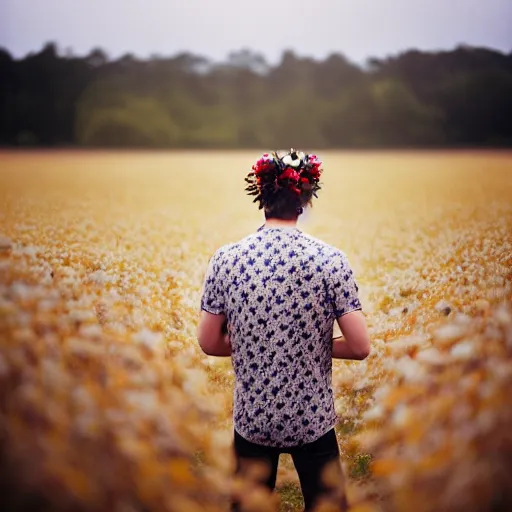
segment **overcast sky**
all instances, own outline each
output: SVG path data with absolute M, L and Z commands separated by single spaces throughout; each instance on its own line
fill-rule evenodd
M 499 49 L 508 52 L 512 51 L 512 0 L 212 0 L 0 0 L 0 44 L 18 57 L 40 49 L 45 42 L 56 41 L 60 49 L 71 48 L 75 54 L 84 55 L 93 47 L 102 47 L 113 58 L 129 51 L 142 58 L 153 54 L 172 55 L 185 50 L 219 60 L 224 59 L 229 51 L 246 47 L 263 53 L 271 62 L 275 62 L 285 48 L 296 50 L 299 54 L 322 58 L 334 51 L 343 53 L 351 60 L 362 63 L 370 56 L 382 57 L 411 48 L 427 50 L 450 49 L 462 43 Z

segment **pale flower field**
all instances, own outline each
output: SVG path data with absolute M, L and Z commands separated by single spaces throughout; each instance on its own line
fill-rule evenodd
M 279 492 L 272 499 L 246 482 L 231 481 L 232 400 L 233 371 L 229 359 L 205 357 L 195 338 L 202 282 L 209 257 L 217 247 L 245 236 L 263 223 L 263 217 L 244 192 L 244 178 L 259 152 L 110 152 L 0 153 L 0 498 L 2 510 L 100 511 L 119 512 L 166 511 L 226 511 L 229 492 L 243 496 L 250 511 L 300 510 L 301 501 L 293 466 L 285 456 L 278 477 Z M 313 208 L 299 222 L 303 230 L 344 250 L 355 272 L 372 338 L 372 355 L 363 362 L 334 361 L 333 383 L 339 420 L 337 430 L 353 512 L 512 511 L 512 154 L 504 152 L 374 153 L 327 152 L 319 155 L 324 161 L 323 187 Z

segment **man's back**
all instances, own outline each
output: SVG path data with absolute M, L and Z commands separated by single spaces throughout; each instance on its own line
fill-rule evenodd
M 357 296 L 357 287 L 346 257 L 341 251 L 294 228 L 282 227 L 263 227 L 237 243 L 224 246 L 216 252 L 210 263 L 201 307 L 212 314 L 225 313 L 229 325 L 233 365 L 236 376 L 234 414 L 235 430 L 251 442 L 271 446 L 294 446 L 314 441 L 332 428 L 336 421 L 331 385 L 333 322 L 346 313 L 362 308 Z
M 297 230 L 297 220 L 321 188 L 322 163 L 315 154 L 305 154 L 292 149 L 289 153 L 265 153 L 252 167 L 245 179 L 247 192 L 265 213 L 265 226 L 237 243 L 224 246 L 215 253 L 209 264 L 201 302 L 202 311 L 198 329 L 198 341 L 205 354 L 221 357 L 231 356 L 236 376 L 234 412 L 234 450 L 237 475 L 248 477 L 254 464 L 263 464 L 270 470 L 256 479 L 271 491 L 275 488 L 280 454 L 289 452 L 299 476 L 306 512 L 312 511 L 320 501 L 328 502 L 343 512 L 348 508 L 343 482 L 343 474 L 334 426 L 336 421 L 331 385 L 331 358 L 361 360 L 369 355 L 370 342 L 353 275 L 345 254 L 334 248 Z M 334 320 L 337 320 L 345 342 L 332 342 Z M 329 465 L 340 477 L 327 483 L 323 474 Z M 233 496 L 232 509 L 238 512 L 242 496 Z

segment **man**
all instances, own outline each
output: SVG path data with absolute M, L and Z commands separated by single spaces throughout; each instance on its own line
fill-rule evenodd
M 202 312 L 198 332 L 199 343 L 205 353 L 214 356 L 231 356 L 235 375 L 234 418 L 234 445 L 238 473 L 242 473 L 250 461 L 265 461 L 270 469 L 264 484 L 271 490 L 275 488 L 279 453 L 290 453 L 299 476 L 306 511 L 312 510 L 323 499 L 337 495 L 339 510 L 347 510 L 345 493 L 328 487 L 323 474 L 329 465 L 337 467 L 340 487 L 343 481 L 338 447 L 334 427 L 337 421 L 332 392 L 332 358 L 362 360 L 369 355 L 370 342 L 358 295 L 358 288 L 344 252 L 299 231 L 297 227 L 298 217 L 320 189 L 321 163 L 315 155 L 306 155 L 293 150 L 286 154 L 263 155 L 246 178 L 248 192 L 264 211 L 266 220 L 263 226 L 240 241 L 218 249 L 209 263 L 201 303 Z M 336 320 L 345 339 L 333 341 L 333 328 Z

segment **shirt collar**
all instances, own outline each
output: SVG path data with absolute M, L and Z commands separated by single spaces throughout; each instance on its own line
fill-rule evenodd
M 267 226 L 263 225 L 259 227 L 257 231 L 259 232 L 264 231 L 273 231 L 273 230 L 289 232 L 300 232 L 300 229 L 297 227 L 274 226 Z

